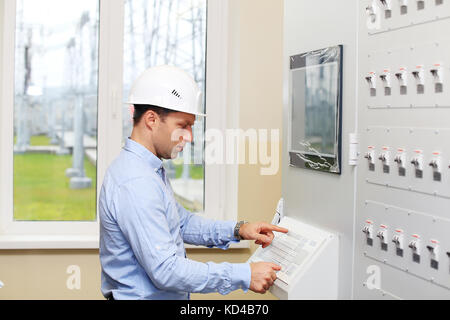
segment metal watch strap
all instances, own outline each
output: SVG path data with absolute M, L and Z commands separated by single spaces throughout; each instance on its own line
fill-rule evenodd
M 237 223 L 234 229 L 234 237 L 239 240 L 243 240 L 244 239 L 240 236 L 239 232 L 242 225 L 248 223 L 247 221 L 241 221 Z

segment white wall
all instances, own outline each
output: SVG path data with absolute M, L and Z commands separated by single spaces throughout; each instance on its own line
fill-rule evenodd
M 343 86 L 342 157 L 343 163 L 341 176 L 337 175 L 290 167 L 287 147 L 287 143 L 283 144 L 282 194 L 285 199 L 286 214 L 295 217 L 304 222 L 341 234 L 340 244 L 339 285 L 339 299 L 351 299 L 352 277 L 354 206 L 354 193 L 355 169 L 347 165 L 348 161 L 348 135 L 355 131 L 357 95 L 356 86 L 357 58 L 357 29 L 358 23 L 357 0 L 336 1 L 332 0 L 301 1 L 295 0 L 285 0 L 285 24 L 284 90 L 283 141 L 287 142 L 288 86 L 289 56 L 340 44 L 344 45 L 343 74 Z

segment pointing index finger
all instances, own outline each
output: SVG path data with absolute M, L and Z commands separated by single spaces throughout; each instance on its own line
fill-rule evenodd
M 288 233 L 289 230 L 285 228 L 273 225 L 269 225 L 269 228 L 273 231 L 281 232 L 284 233 Z
M 282 268 L 281 266 L 274 263 L 269 264 L 271 265 L 272 269 L 276 271 L 280 271 Z

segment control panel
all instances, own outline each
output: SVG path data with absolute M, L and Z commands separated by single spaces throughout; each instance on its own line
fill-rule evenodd
M 281 299 L 337 299 L 338 295 L 338 271 L 339 241 L 336 235 L 301 222 L 296 219 L 289 217 L 283 217 L 278 225 L 286 228 L 290 231 L 287 234 L 275 233 L 275 237 L 270 246 L 264 249 L 258 248 L 249 260 L 250 263 L 263 261 L 268 262 L 272 262 L 283 267 L 277 274 L 277 279 L 274 284 L 270 289 L 272 293 Z
M 361 148 L 357 182 L 355 246 L 354 295 L 356 299 L 405 299 L 450 298 L 450 98 L 450 83 L 446 82 L 450 73 L 450 37 L 447 32 L 450 28 L 450 0 L 366 0 L 360 2 L 359 55 L 359 99 L 358 124 Z

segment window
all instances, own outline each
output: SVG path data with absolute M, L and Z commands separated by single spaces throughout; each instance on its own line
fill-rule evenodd
M 16 9 L 15 46 L 14 130 L 14 221 L 96 221 L 96 187 L 98 56 L 99 0 L 68 0 L 64 1 L 48 0 L 18 0 Z
M 176 65 L 191 73 L 205 93 L 205 105 L 208 110 L 207 122 L 200 118 L 194 129 L 194 142 L 179 159 L 165 164 L 171 177 L 172 185 L 182 204 L 189 209 L 217 219 L 236 219 L 237 195 L 237 166 L 211 166 L 203 164 L 206 128 L 224 129 L 228 126 L 226 114 L 227 56 L 226 17 L 227 0 L 176 1 L 136 0 L 4 0 L 0 5 L 4 6 L 1 22 L 3 27 L 1 72 L 0 145 L 0 249 L 29 248 L 98 248 L 98 232 L 97 199 L 106 169 L 119 153 L 124 140 L 131 133 L 131 119 L 129 106 L 122 107 L 132 83 L 138 75 L 148 67 L 163 64 Z

